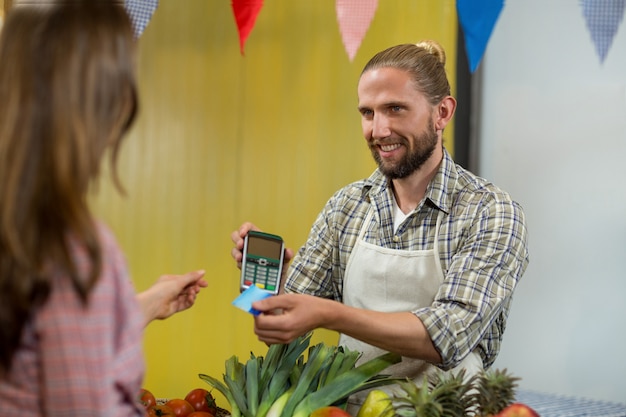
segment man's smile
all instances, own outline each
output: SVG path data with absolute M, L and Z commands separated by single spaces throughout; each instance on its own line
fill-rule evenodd
M 401 147 L 402 145 L 398 143 L 394 143 L 396 144 L 382 144 L 378 145 L 381 150 L 385 152 L 390 152 L 397 149 Z

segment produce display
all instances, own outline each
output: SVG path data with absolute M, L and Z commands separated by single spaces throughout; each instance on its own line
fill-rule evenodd
M 515 391 L 519 378 L 512 376 L 506 369 L 485 371 L 473 377 L 466 378 L 464 370 L 456 374 L 439 372 L 429 378 L 425 378 L 421 385 L 416 384 L 412 381 L 407 380 L 399 382 L 400 392 L 390 395 L 381 390 L 371 390 L 356 417 L 463 417 L 467 416 L 480 417 L 540 417 L 535 411 L 525 404 L 515 403 Z
M 223 377 L 223 382 L 209 375 L 199 374 L 200 378 L 222 393 L 230 404 L 232 417 L 309 417 L 315 410 L 330 406 L 345 406 L 346 399 L 355 392 L 397 382 L 399 380 L 380 373 L 389 366 L 401 361 L 401 357 L 396 354 L 388 353 L 356 366 L 360 353 L 336 346 L 327 346 L 323 342 L 309 348 L 310 333 L 284 345 L 276 344 L 270 346 L 265 357 L 252 355 L 245 364 L 240 362 L 237 357 L 233 356 L 227 360 Z M 304 353 L 308 348 L 308 354 L 305 362 Z
M 230 415 L 227 411 L 218 407 L 212 394 L 204 388 L 197 388 L 190 391 L 184 398 L 160 399 L 156 399 L 152 392 L 142 387 L 138 397 L 141 404 L 145 407 L 148 417 L 224 417 Z
M 489 370 L 468 378 L 463 370 L 457 373 L 436 372 L 419 384 L 407 379 L 395 378 L 384 374 L 384 369 L 402 360 L 399 355 L 388 353 L 356 366 L 360 353 L 336 346 L 328 346 L 322 343 L 309 347 L 311 333 L 285 345 L 270 345 L 265 357 L 252 354 L 246 363 L 241 363 L 235 355 L 227 360 L 222 380 L 203 374 L 198 375 L 201 379 L 223 394 L 230 406 L 230 412 L 218 407 L 211 392 L 203 388 L 194 389 L 183 398 L 156 400 L 154 395 L 144 388 L 140 391 L 139 398 L 151 417 L 384 417 L 540 417 L 537 413 L 527 405 L 514 402 L 518 379 L 506 370 Z M 347 398 L 360 390 L 369 390 L 368 395 L 356 416 L 351 416 L 345 409 Z M 390 395 L 380 387 L 396 383 L 399 387 Z

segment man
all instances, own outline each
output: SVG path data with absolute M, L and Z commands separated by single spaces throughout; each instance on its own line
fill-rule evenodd
M 341 333 L 340 343 L 363 352 L 362 362 L 389 350 L 401 354 L 404 360 L 385 371 L 420 381 L 426 373 L 438 368 L 446 370 L 465 368 L 470 375 L 490 366 L 498 354 L 514 290 L 528 263 L 525 218 L 521 207 L 496 186 L 456 165 L 443 146 L 443 131 L 453 116 L 456 106 L 445 72 L 445 54 L 439 43 L 428 41 L 416 45 L 408 44 L 392 47 L 375 55 L 365 66 L 358 84 L 358 108 L 362 116 L 363 135 L 379 167 L 369 178 L 346 186 L 331 197 L 313 225 L 308 240 L 294 258 L 284 285 L 284 294 L 257 302 L 252 306 L 264 313 L 255 318 L 255 332 L 261 341 L 269 343 L 286 343 L 314 328 L 326 328 Z M 254 225 L 246 223 L 231 235 L 234 242 L 233 257 L 240 263 L 244 236 Z M 294 253 L 288 250 L 285 258 L 290 259 Z M 353 398 L 356 407 L 363 398 Z M 271 314 L 279 308 L 283 314 Z

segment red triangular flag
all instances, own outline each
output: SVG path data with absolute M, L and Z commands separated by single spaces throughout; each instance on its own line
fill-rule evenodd
M 244 49 L 245 43 L 255 23 L 257 17 L 263 5 L 263 0 L 232 0 L 232 6 L 239 33 L 241 55 L 244 55 Z

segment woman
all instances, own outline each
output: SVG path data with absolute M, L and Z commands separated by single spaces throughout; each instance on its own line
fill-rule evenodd
M 20 416 L 137 416 L 145 414 L 136 398 L 143 379 L 144 365 L 141 347 L 143 326 L 153 318 L 163 318 L 191 306 L 200 287 L 206 286 L 202 271 L 179 276 L 163 276 L 150 290 L 135 296 L 123 255 L 111 232 L 92 217 L 87 201 L 88 186 L 99 177 L 102 159 L 108 152 L 114 183 L 120 189 L 115 167 L 122 139 L 133 121 L 137 110 L 134 39 L 130 21 L 123 7 L 107 1 L 66 2 L 53 8 L 15 7 L 6 17 L 0 38 L 0 131 L 0 308 L 0 413 L 3 417 Z

